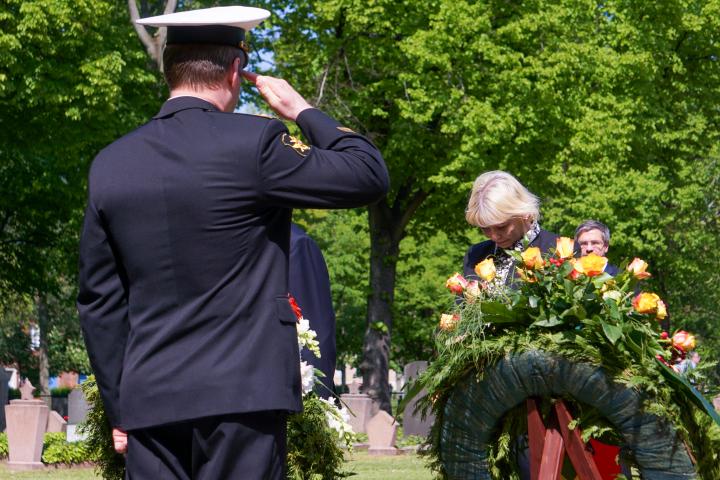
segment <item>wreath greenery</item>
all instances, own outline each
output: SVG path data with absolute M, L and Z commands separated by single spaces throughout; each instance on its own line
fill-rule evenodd
M 555 250 L 544 256 L 533 246 L 523 252 L 507 251 L 515 263 L 517 278 L 511 287 L 498 287 L 492 258 L 476 265 L 477 280 L 467 279 L 456 273 L 446 282 L 455 300 L 450 312 L 442 315 L 435 341 L 437 356 L 407 394 L 408 400 L 424 388 L 428 394 L 418 403 L 424 412 L 432 410 L 437 419 L 425 448 L 432 467 L 444 478 L 449 478 L 442 447 L 444 416 L 452 408 L 448 403 L 454 392 L 462 390 L 470 381 L 481 382 L 498 362 L 526 352 L 537 351 L 570 361 L 598 366 L 611 381 L 640 394 L 643 413 L 651 414 L 673 426 L 680 438 L 694 454 L 698 476 L 702 479 L 720 479 L 720 417 L 694 385 L 702 385 L 702 368 L 689 368 L 687 355 L 695 346 L 695 338 L 682 330 L 671 336 L 661 330 L 659 323 L 668 314 L 664 303 L 655 293 L 638 291 L 638 281 L 649 277 L 646 263 L 638 258 L 624 266 L 616 278 L 603 272 L 608 259 L 593 254 L 577 259 L 572 259 L 572 239 L 561 237 Z M 509 411 L 495 426 L 494 440 L 487 445 L 488 469 L 494 478 L 517 478 L 517 462 L 513 455 L 514 441 L 527 427 L 524 405 Z M 581 427 L 584 440 L 595 438 L 618 445 L 624 443 L 615 427 L 595 409 L 575 402 L 576 426 Z M 474 421 L 469 413 L 467 422 Z

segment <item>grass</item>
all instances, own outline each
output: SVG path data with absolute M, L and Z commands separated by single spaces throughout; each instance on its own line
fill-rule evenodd
M 406 480 L 410 478 L 414 480 L 430 480 L 434 478 L 432 474 L 424 465 L 424 460 L 413 454 L 409 454 L 397 456 L 370 456 L 365 452 L 358 451 L 354 453 L 347 464 L 347 471 L 355 473 L 350 479 L 355 480 Z M 0 479 L 5 480 L 97 480 L 102 478 L 94 474 L 92 467 L 83 467 L 63 468 L 47 467 L 42 470 L 23 472 L 9 471 L 5 462 L 0 462 Z

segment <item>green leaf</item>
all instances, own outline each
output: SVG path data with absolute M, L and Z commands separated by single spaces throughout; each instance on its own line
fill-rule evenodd
M 536 296 L 532 295 L 528 297 L 528 302 L 530 307 L 532 308 L 536 308 L 540 299 Z
M 557 316 L 553 314 L 545 320 L 540 320 L 535 322 L 530 326 L 548 327 L 552 327 L 561 325 L 565 322 Z
M 720 426 L 720 416 L 709 401 L 693 386 L 683 377 L 679 375 L 658 359 L 657 362 L 661 367 L 661 371 L 664 377 L 686 396 L 695 406 L 705 413 Z
M 600 321 L 604 334 L 613 345 L 623 336 L 622 329 L 615 325 L 610 324 L 604 321 Z

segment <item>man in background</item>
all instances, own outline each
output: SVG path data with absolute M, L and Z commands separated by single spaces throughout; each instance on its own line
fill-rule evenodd
M 575 232 L 575 236 L 576 250 L 579 250 L 581 256 L 585 256 L 591 253 L 595 253 L 596 255 L 605 257 L 608 251 L 610 242 L 610 231 L 608 227 L 601 222 L 594 220 L 586 220 L 578 226 Z M 620 270 L 614 265 L 607 263 L 605 272 L 612 276 L 616 276 Z
M 310 328 L 316 332 L 321 354 L 320 359 L 307 349 L 303 349 L 301 353 L 303 359 L 324 373 L 324 377 L 320 378 L 323 385 L 316 388 L 316 393 L 324 398 L 329 398 L 334 391 L 334 375 L 336 364 L 335 314 L 333 308 L 329 274 L 321 251 L 316 242 L 298 225 L 293 223 L 291 227 L 289 273 L 289 292 L 296 300 L 302 311 L 303 317 L 308 319 Z

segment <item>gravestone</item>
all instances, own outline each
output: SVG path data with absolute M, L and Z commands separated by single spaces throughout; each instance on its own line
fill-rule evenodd
M 720 412 L 720 394 L 713 399 L 713 405 L 716 411 Z
M 0 366 L 0 432 L 4 432 L 6 427 L 5 412 L 5 406 L 8 402 L 8 398 L 9 388 L 8 383 L 10 379 L 10 375 L 6 371 L 5 369 Z
M 49 433 L 65 432 L 67 423 L 64 419 L 57 411 L 51 410 L 48 415 L 46 427 L 45 431 Z
M 27 379 L 21 387 L 21 399 L 11 401 L 9 405 L 4 407 L 7 422 L 8 454 L 8 461 L 7 465 L 10 470 L 28 470 L 45 468 L 41 460 L 44 435 L 48 420 L 49 409 L 44 401 L 34 399 L 32 395 L 34 388 Z
M 355 433 L 366 433 L 366 424 L 374 413 L 374 403 L 372 399 L 369 395 L 360 393 L 354 394 L 350 393 L 341 395 L 341 399 L 347 406 L 350 414 L 349 423 Z
M 395 445 L 398 425 L 393 417 L 383 410 L 379 410 L 367 423 L 367 432 L 369 445 L 368 454 L 373 455 L 396 455 L 403 452 L 397 449 Z
M 86 439 L 86 435 L 78 433 L 77 426 L 86 419 L 89 407 L 81 388 L 74 388 L 68 396 L 68 418 L 67 433 L 66 437 L 68 442 L 74 442 Z
M 423 419 L 420 412 L 415 412 L 416 406 L 419 400 L 426 396 L 427 392 L 423 388 L 414 399 L 407 403 L 403 412 L 403 433 L 405 436 L 414 435 L 425 437 L 429 435 L 430 429 L 435 419 L 431 412 L 428 412 L 427 418 Z M 427 361 L 415 361 L 407 364 L 404 369 L 404 373 L 405 383 L 409 385 L 424 371 L 427 369 Z
M 89 407 L 81 388 L 74 388 L 68 396 L 68 424 L 78 424 L 86 419 Z

